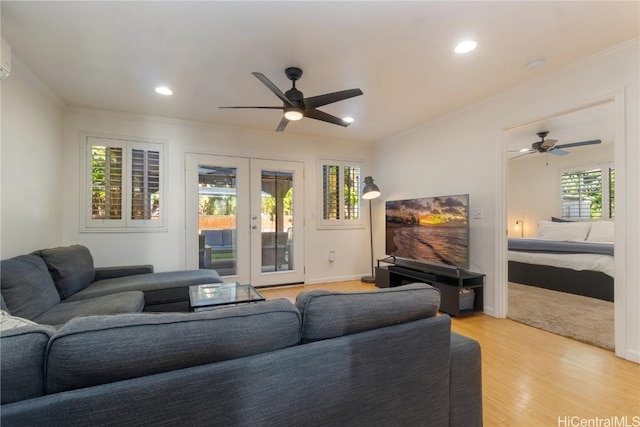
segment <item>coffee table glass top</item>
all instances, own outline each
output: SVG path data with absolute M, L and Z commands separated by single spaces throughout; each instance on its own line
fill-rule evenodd
M 264 301 L 265 297 L 261 294 L 251 285 L 244 285 L 233 282 L 234 283 L 224 283 L 206 284 L 189 286 L 190 307 L 195 311 L 206 308 L 210 308 L 218 306 Z

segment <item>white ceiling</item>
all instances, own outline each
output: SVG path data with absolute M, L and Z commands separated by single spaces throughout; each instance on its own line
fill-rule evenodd
M 31 2 L 1 1 L 2 34 L 15 53 L 67 106 L 103 109 L 275 131 L 282 113 L 276 110 L 219 110 L 222 105 L 282 105 L 280 101 L 250 73 L 262 72 L 283 91 L 291 87 L 283 72 L 288 65 L 302 67 L 304 74 L 297 86 L 307 97 L 359 86 L 365 95 L 320 108 L 331 115 L 354 117 L 357 121 L 347 128 L 307 119 L 289 124 L 285 132 L 349 140 L 376 141 L 403 131 L 589 55 L 639 36 L 639 1 L 547 1 L 513 2 L 456 1 L 256 2 L 172 2 L 168 1 L 132 2 Z M 470 35 L 478 41 L 478 49 L 464 57 L 451 52 L 456 42 Z M 173 97 L 161 97 L 152 90 L 161 83 L 174 89 Z M 530 71 L 525 64 L 542 57 L 546 65 Z

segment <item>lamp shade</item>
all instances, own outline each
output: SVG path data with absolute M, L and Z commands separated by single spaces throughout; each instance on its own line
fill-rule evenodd
M 362 191 L 362 198 L 367 200 L 368 199 L 374 199 L 380 196 L 380 191 L 377 185 L 373 181 L 373 177 L 369 176 L 365 178 L 365 185 Z

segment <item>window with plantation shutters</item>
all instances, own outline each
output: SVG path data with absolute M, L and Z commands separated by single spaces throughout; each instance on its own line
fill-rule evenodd
M 160 176 L 160 152 L 152 150 L 134 149 L 131 152 L 132 159 L 131 178 L 131 220 L 145 220 L 158 219 L 159 214 L 158 210 L 159 204 Z
M 122 219 L 122 184 L 123 160 L 122 147 L 93 146 L 91 152 L 91 219 Z
M 586 169 L 566 171 L 561 174 L 561 204 L 562 218 L 574 220 L 587 220 L 610 219 L 614 217 L 614 194 L 615 172 L 612 164 Z
M 86 161 L 85 165 L 86 187 L 89 191 L 84 192 L 85 208 L 86 213 L 83 231 L 119 230 L 128 231 L 133 229 L 162 230 L 164 226 L 162 187 L 163 147 L 161 143 L 87 136 L 84 148 Z
M 320 159 L 319 164 L 321 191 L 320 211 L 318 224 L 318 228 L 362 228 L 360 193 L 361 189 L 361 163 L 359 162 L 324 159 Z

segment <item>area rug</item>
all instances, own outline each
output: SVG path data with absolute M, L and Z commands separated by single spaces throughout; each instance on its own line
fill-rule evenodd
M 513 283 L 509 283 L 508 292 L 508 318 L 521 323 L 559 335 L 567 337 L 610 350 L 614 350 L 614 304 L 607 301 Z

